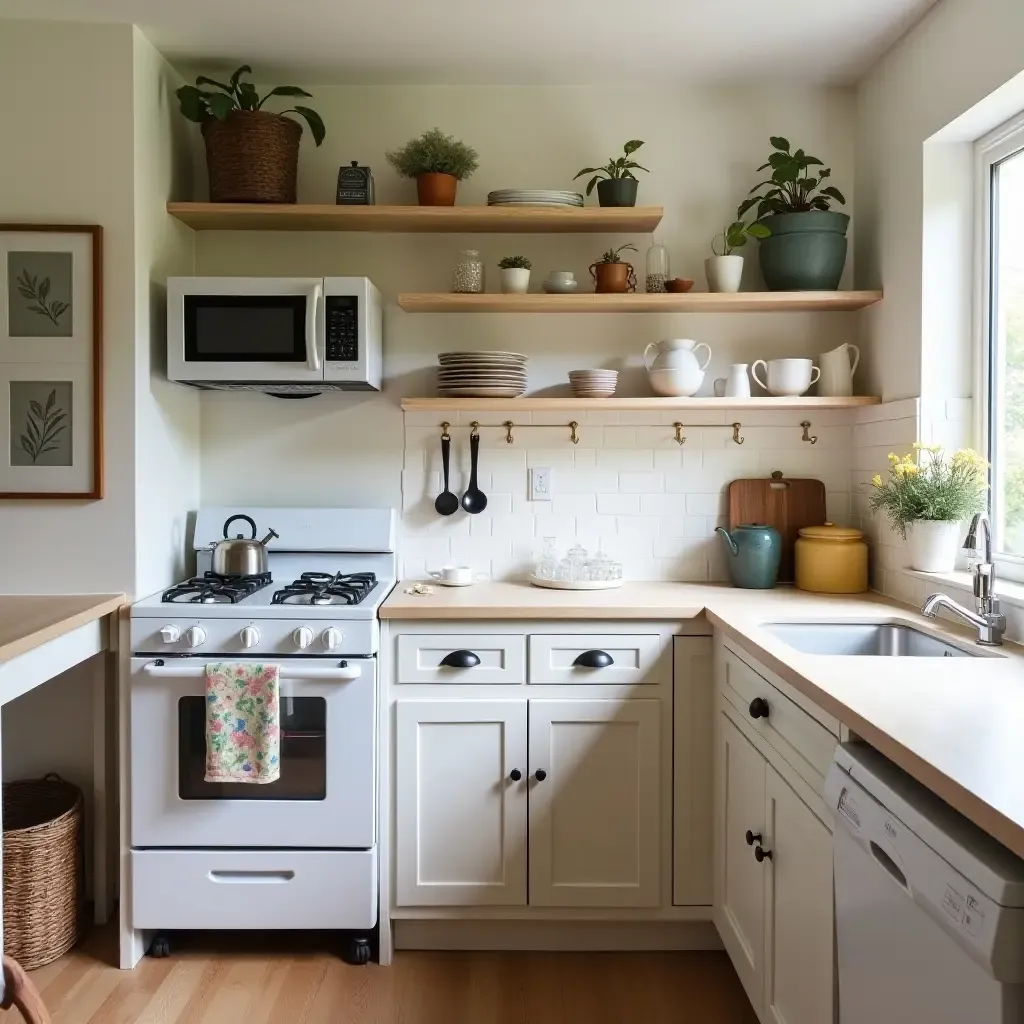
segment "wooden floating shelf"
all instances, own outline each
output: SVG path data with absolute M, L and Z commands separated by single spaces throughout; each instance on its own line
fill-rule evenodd
M 663 207 L 515 207 L 462 206 L 444 207 L 380 205 L 366 206 L 168 202 L 167 212 L 195 230 L 326 231 L 370 232 L 463 233 L 648 233 L 655 230 L 663 216 Z
M 403 293 L 398 296 L 398 304 L 403 310 L 414 313 L 603 313 L 730 312 L 801 312 L 858 310 L 882 300 L 882 291 L 807 291 L 797 292 L 682 293 L 574 294 L 566 295 L 534 294 Z
M 628 397 L 600 399 L 581 399 L 567 396 L 563 398 L 535 398 L 527 397 L 508 399 L 478 398 L 404 398 L 400 404 L 403 411 L 478 411 L 507 413 L 520 412 L 549 412 L 583 410 L 669 412 L 679 410 L 800 410 L 845 409 L 881 404 L 881 398 L 872 396 L 832 397 L 806 397 L 784 398 L 764 397 L 745 399 L 703 398 Z

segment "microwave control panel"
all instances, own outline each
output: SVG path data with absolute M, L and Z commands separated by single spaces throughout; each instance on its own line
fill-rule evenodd
M 326 329 L 326 359 L 330 362 L 356 363 L 359 359 L 358 314 L 358 299 L 354 296 L 328 295 L 325 299 Z

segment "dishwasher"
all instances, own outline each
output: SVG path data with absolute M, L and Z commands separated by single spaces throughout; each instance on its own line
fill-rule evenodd
M 835 911 L 841 1024 L 1024 1024 L 1024 860 L 1018 858 L 872 748 L 859 742 L 839 745 L 826 784 L 825 797 L 835 817 L 834 840 Z

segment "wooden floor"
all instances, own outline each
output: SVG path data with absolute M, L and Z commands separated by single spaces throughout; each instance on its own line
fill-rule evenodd
M 670 1024 L 756 1024 L 756 1019 L 724 953 L 465 953 L 399 952 L 391 968 L 348 966 L 308 941 L 276 938 L 200 937 L 184 940 L 167 960 L 144 959 L 135 970 L 123 972 L 114 967 L 114 935 L 107 928 L 69 955 L 32 973 L 56 1024 L 412 1024 Z M 0 1024 L 21 1024 L 18 1011 L 0 1012 Z

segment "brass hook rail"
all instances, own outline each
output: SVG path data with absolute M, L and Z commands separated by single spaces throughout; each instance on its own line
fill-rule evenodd
M 740 434 L 742 427 L 741 422 L 734 422 L 730 424 L 717 424 L 687 425 L 676 421 L 673 425 L 675 432 L 675 441 L 681 445 L 686 443 L 686 437 L 682 432 L 687 429 L 698 429 L 702 430 L 713 429 L 730 429 L 733 433 L 732 439 L 735 444 L 742 445 L 746 438 Z
M 504 430 L 506 443 L 515 444 L 514 430 L 547 427 L 547 428 L 563 426 L 569 430 L 571 443 L 578 444 L 580 439 L 579 434 L 579 422 L 574 420 L 564 424 L 517 424 L 510 419 L 500 424 L 484 424 L 474 420 L 469 423 L 470 436 L 479 436 L 480 429 L 499 429 Z M 449 430 L 451 423 L 444 420 L 441 424 L 442 432 L 442 439 L 450 437 Z

